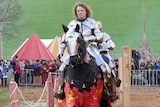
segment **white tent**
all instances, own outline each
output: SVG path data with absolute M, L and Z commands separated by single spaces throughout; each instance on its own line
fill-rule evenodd
M 47 47 L 48 47 L 53 40 L 54 39 L 40 39 L 43 44 Z

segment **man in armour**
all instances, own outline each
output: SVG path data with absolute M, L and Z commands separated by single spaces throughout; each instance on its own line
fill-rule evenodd
M 100 30 L 98 28 L 96 21 L 92 18 L 91 17 L 92 14 L 90 9 L 89 6 L 83 3 L 76 3 L 73 8 L 73 14 L 75 18 L 75 20 L 73 20 L 68 24 L 68 28 L 75 28 L 77 24 L 80 26 L 80 31 L 79 31 L 83 37 L 82 37 L 86 43 L 86 46 L 88 54 L 87 54 L 84 59 L 85 59 L 85 62 L 89 62 L 90 59 L 88 53 L 89 54 L 96 59 L 95 60 L 95 61 L 98 67 L 99 66 L 101 68 L 102 72 L 107 72 L 109 70 L 109 66 L 105 62 L 99 53 L 99 51 L 97 45 L 97 41 L 100 40 L 101 40 Z M 63 79 L 64 77 L 64 71 L 67 65 L 69 65 L 69 56 L 65 58 L 65 59 L 59 68 L 60 79 L 60 83 L 61 87 L 64 81 Z M 64 49 L 66 48 L 65 39 L 64 41 L 65 35 L 65 33 L 62 37 L 61 45 L 59 51 L 58 59 L 60 60 L 63 55 Z M 56 97 L 62 93 L 62 90 L 60 90 L 60 93 L 55 93 L 55 97 Z

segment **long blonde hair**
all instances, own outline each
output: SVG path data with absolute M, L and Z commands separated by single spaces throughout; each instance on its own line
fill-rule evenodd
M 78 6 L 80 6 L 84 8 L 86 12 L 86 18 L 91 17 L 92 16 L 92 12 L 90 8 L 87 4 L 79 2 L 75 4 L 73 8 L 73 16 L 76 18 L 78 18 L 77 11 L 76 11 Z

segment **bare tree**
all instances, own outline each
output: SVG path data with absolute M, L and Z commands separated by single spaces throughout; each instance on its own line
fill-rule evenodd
M 2 18 L 1 20 L 3 28 L 2 32 L 3 36 L 3 37 L 7 37 L 8 38 L 13 37 L 16 33 L 20 32 L 20 29 L 24 27 L 25 24 L 19 23 L 17 22 L 19 21 L 21 17 L 23 12 L 22 13 L 22 8 L 19 2 L 19 0 L 0 0 L 0 4 L 3 8 L 2 13 L 1 19 Z

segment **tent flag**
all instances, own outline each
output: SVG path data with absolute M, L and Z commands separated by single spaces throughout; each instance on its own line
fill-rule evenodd
M 41 41 L 37 35 L 36 33 L 33 33 L 29 38 L 17 52 L 13 54 L 15 55 L 12 56 L 13 59 L 15 56 L 16 55 L 18 55 L 21 61 L 22 60 L 26 60 L 30 59 L 35 60 L 40 59 L 51 60 L 55 60 L 55 59 L 51 53 L 45 46 Z

